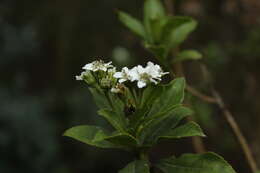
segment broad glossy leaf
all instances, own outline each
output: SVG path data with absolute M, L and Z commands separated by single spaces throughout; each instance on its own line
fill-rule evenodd
M 159 98 L 158 103 L 152 107 L 152 109 L 150 113 L 152 115 L 159 113 L 157 112 L 162 112 L 167 110 L 171 108 L 175 105 L 181 104 L 184 98 L 185 81 L 184 78 L 176 78 L 176 79 L 170 82 L 169 84 L 161 86 L 159 87 L 162 87 L 162 91 Z
M 214 153 L 208 152 L 210 153 L 200 154 L 185 154 L 178 158 L 173 157 L 169 159 L 165 159 L 161 161 L 161 162 L 157 167 L 161 169 L 164 173 L 235 173 L 234 169 L 220 156 Z
M 164 138 L 173 139 L 187 137 L 198 136 L 205 137 L 205 135 L 200 127 L 197 123 L 193 122 L 189 122 L 185 124 L 174 129 L 172 129 L 164 134 L 165 135 L 160 136 L 160 138 Z
M 142 100 L 140 108 L 141 107 L 148 106 L 148 107 L 154 104 L 155 104 L 155 102 L 160 95 L 161 95 L 162 91 L 163 88 L 161 87 L 151 85 L 146 88 L 145 89 L 143 92 Z
M 141 143 L 144 143 L 148 145 L 151 145 L 157 142 L 157 139 L 162 135 L 169 131 L 173 128 L 177 126 L 180 121 L 181 120 L 192 113 L 192 111 L 188 108 L 181 106 L 176 106 L 171 109 L 167 111 L 163 112 L 151 117 L 148 117 L 151 119 L 147 119 L 147 122 L 139 127 L 137 137 Z
M 117 132 L 114 133 L 110 136 L 103 138 L 106 140 L 116 145 L 124 146 L 129 147 L 136 147 L 138 142 L 137 143 L 137 139 L 131 135 L 127 133 Z
M 125 131 L 127 125 L 126 120 L 126 118 L 124 116 L 122 111 L 122 114 L 121 114 L 117 112 L 105 109 L 103 109 L 98 111 L 98 114 L 102 116 L 117 130 L 121 131 Z
M 185 50 L 181 52 L 177 55 L 178 56 L 174 58 L 173 62 L 181 62 L 187 60 L 198 60 L 202 58 L 202 54 L 195 50 Z
M 119 14 L 119 20 L 128 28 L 133 32 L 142 38 L 145 39 L 146 35 L 145 30 L 143 25 L 139 20 L 134 18 L 128 14 L 124 12 L 120 11 L 119 10 L 118 16 Z
M 167 85 L 164 85 L 163 88 L 162 95 L 160 97 L 160 103 L 163 105 L 160 105 L 164 108 L 170 107 L 174 105 L 182 103 L 182 102 L 184 98 L 185 80 L 184 78 L 177 78 L 175 79 Z
M 174 48 L 184 41 L 192 31 L 196 28 L 197 24 L 197 22 L 191 18 L 187 17 L 184 17 L 176 16 L 168 19 L 168 24 L 165 25 L 163 33 L 163 38 L 162 38 L 165 45 L 167 45 L 168 49 Z
M 149 170 L 149 166 L 147 162 L 142 160 L 136 160 L 132 162 L 127 165 L 126 167 L 119 171 L 119 173 L 147 173 L 151 172 Z
M 76 126 L 69 129 L 65 131 L 63 135 L 69 137 L 70 137 L 79 141 L 87 144 L 93 146 L 103 148 L 119 148 L 121 147 L 105 140 L 103 139 L 109 136 L 109 134 L 107 131 L 100 127 L 94 126 L 84 125 L 80 125 L 82 126 Z

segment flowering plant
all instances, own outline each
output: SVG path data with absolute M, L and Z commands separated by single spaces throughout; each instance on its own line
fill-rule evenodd
M 169 158 L 160 160 L 158 163 L 152 164 L 149 159 L 149 155 L 150 149 L 163 139 L 177 139 L 196 136 L 204 137 L 205 135 L 199 125 L 192 121 L 186 123 L 182 123 L 183 119 L 192 114 L 192 110 L 186 106 L 183 105 L 185 84 L 184 78 L 177 78 L 169 80 L 170 77 L 163 79 L 170 73 L 163 71 L 161 66 L 150 62 L 144 67 L 139 65 L 132 68 L 124 67 L 119 71 L 112 64 L 112 62 L 106 63 L 101 60 L 98 60 L 83 66 L 84 71 L 75 79 L 84 81 L 87 85 L 99 109 L 98 114 L 105 118 L 113 127 L 113 131 L 91 125 L 84 125 L 73 127 L 65 131 L 64 135 L 75 139 L 92 146 L 103 148 L 115 148 L 133 152 L 136 156 L 135 160 L 119 171 L 119 173 L 151 173 L 155 172 L 174 173 L 235 173 L 232 167 L 220 156 L 214 153 L 194 154 L 185 154 L 177 158 L 173 156 Z M 180 44 L 194 28 L 196 24 L 192 19 L 184 17 L 179 17 L 173 18 L 165 15 L 164 10 L 159 0 L 145 0 L 145 9 L 144 26 L 136 19 L 123 12 L 119 12 L 120 20 L 129 28 L 142 38 L 145 42 L 145 46 L 155 54 L 158 59 L 166 68 L 170 66 L 166 62 L 167 56 L 170 50 Z M 200 54 L 193 50 L 189 50 L 178 53 L 176 61 L 182 61 L 188 59 L 194 59 L 198 58 Z

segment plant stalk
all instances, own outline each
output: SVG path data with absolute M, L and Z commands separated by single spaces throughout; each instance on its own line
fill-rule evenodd
M 238 141 L 245 156 L 246 161 L 247 161 L 252 172 L 252 173 L 256 173 L 258 170 L 258 169 L 257 165 L 247 141 L 240 128 L 234 117 L 230 111 L 230 110 L 227 109 L 223 100 L 219 93 L 214 87 L 211 81 L 213 81 L 211 79 L 212 77 L 206 66 L 202 65 L 200 66 L 204 69 L 202 72 L 205 79 L 205 80 L 209 81 L 211 85 L 212 89 L 212 94 L 215 100 L 215 104 L 222 110 L 224 117 L 232 130 L 237 140 Z
M 252 151 L 251 151 L 247 141 L 238 125 L 230 111 L 227 109 L 220 95 L 217 91 L 213 90 L 212 92 L 216 99 L 217 103 L 216 103 L 220 108 L 222 111 L 224 116 L 234 133 L 245 155 L 247 161 L 250 167 L 252 172 L 255 173 L 258 171 L 258 168 L 253 156 Z

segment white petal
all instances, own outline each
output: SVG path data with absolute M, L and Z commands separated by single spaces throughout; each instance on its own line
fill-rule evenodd
M 138 65 L 136 69 L 138 73 L 140 73 L 141 74 L 146 72 L 146 69 L 144 68 L 140 65 Z
M 151 78 L 150 81 L 154 83 L 154 84 L 158 84 L 159 83 L 155 80 Z
M 122 78 L 123 76 L 122 72 L 117 72 L 112 76 L 115 78 Z
M 137 86 L 138 84 L 138 88 L 142 88 L 146 86 L 146 83 L 142 81 L 138 81 Z
M 149 61 L 148 63 L 147 61 L 147 66 L 154 66 L 154 63 L 153 63 Z
M 126 79 L 119 79 L 119 83 L 123 83 L 124 82 L 128 80 Z
M 98 69 L 96 70 L 107 71 L 107 67 L 103 66 L 105 67 L 101 67 Z
M 112 62 L 111 60 L 110 62 L 106 63 L 105 66 L 111 66 Z
M 129 69 L 127 67 L 123 67 L 125 68 L 122 68 L 122 72 L 127 73 L 129 72 Z
M 93 64 L 91 63 L 87 64 L 81 69 L 89 70 L 93 70 Z
M 131 69 L 128 73 L 129 79 L 129 80 L 133 81 L 132 82 L 140 79 L 140 77 L 139 73 L 138 73 L 136 68 Z

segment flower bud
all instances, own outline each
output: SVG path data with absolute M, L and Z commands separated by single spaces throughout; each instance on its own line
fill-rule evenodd
M 88 85 L 92 86 L 96 84 L 97 83 L 95 78 L 91 72 L 87 70 L 88 71 L 85 71 L 82 77 L 82 78 Z
M 108 78 L 103 78 L 100 80 L 100 84 L 101 88 L 111 88 L 112 85 L 112 81 Z

